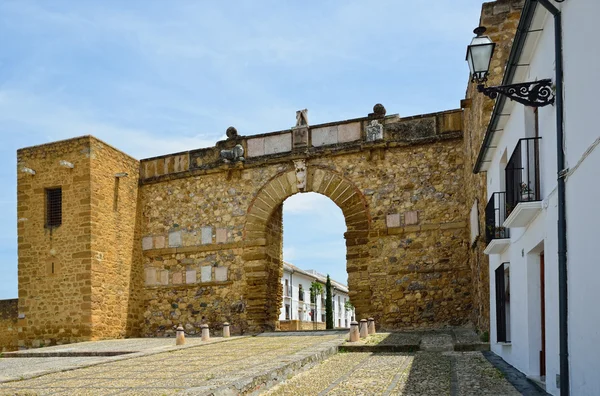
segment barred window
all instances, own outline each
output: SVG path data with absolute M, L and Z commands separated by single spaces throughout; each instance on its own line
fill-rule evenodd
M 54 188 L 52 189 L 46 189 L 46 227 L 51 228 L 57 227 L 61 225 L 62 221 L 62 192 L 61 188 Z

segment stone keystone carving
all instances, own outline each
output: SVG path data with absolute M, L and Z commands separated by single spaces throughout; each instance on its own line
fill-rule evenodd
M 232 162 L 243 161 L 246 159 L 242 156 L 244 155 L 244 150 L 241 144 L 238 144 L 229 150 L 221 150 L 220 152 L 220 156 L 223 161 L 227 163 L 228 162 Z
M 308 121 L 307 114 L 308 110 L 307 109 L 303 109 L 296 112 L 296 127 L 307 126 L 308 126 Z
M 383 139 L 383 125 L 381 124 L 376 120 L 371 120 L 369 125 L 366 128 L 366 139 L 369 143 L 370 142 Z
M 306 163 L 304 159 L 301 159 L 297 160 L 293 160 L 295 168 L 296 176 L 297 187 L 299 191 L 304 191 L 306 187 Z

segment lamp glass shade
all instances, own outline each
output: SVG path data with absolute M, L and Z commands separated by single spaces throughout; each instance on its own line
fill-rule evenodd
M 488 36 L 478 36 L 473 38 L 471 43 L 467 49 L 467 55 L 466 59 L 468 63 L 473 80 L 479 83 L 486 82 L 495 45 Z

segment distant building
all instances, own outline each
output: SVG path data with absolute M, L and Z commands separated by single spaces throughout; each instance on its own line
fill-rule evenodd
M 310 322 L 317 322 L 316 328 L 324 328 L 326 319 L 325 310 L 325 292 L 326 276 L 314 270 L 304 270 L 284 261 L 284 274 L 281 281 L 283 289 L 283 301 L 279 318 L 280 323 L 292 321 L 309 322 L 309 326 L 300 324 L 299 329 L 311 329 Z M 335 328 L 346 328 L 350 326 L 350 322 L 354 319 L 354 309 L 346 310 L 346 304 L 349 300 L 348 286 L 331 279 L 333 303 L 334 323 Z M 311 284 L 316 281 L 323 285 L 323 293 L 311 297 Z M 294 329 L 283 325 L 281 329 Z

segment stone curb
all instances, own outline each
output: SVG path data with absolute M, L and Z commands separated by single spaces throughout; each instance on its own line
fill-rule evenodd
M 234 341 L 246 338 L 252 337 L 252 335 L 245 336 L 240 336 L 223 339 L 212 339 L 215 340 L 204 344 L 195 345 L 171 346 L 163 346 L 154 348 L 144 351 L 128 353 L 129 354 L 109 357 L 101 361 L 85 363 L 75 366 L 58 369 L 37 371 L 13 377 L 4 377 L 0 376 L 0 384 L 9 382 L 18 381 L 35 378 L 49 374 L 61 372 L 65 372 L 83 368 L 91 367 L 107 363 L 111 363 L 117 361 L 132 359 L 140 357 L 153 355 L 170 352 L 220 343 Z
M 357 352 L 380 353 L 398 353 L 415 352 L 423 350 L 420 344 L 392 345 L 355 345 L 347 344 L 338 346 L 338 352 Z M 465 343 L 461 344 L 454 344 L 453 350 L 457 352 L 485 351 L 489 351 L 490 347 L 489 343 L 476 343 L 468 344 Z
M 486 351 L 490 351 L 490 344 L 488 343 L 473 343 L 469 344 L 463 343 L 458 343 L 454 345 L 454 351 L 459 352 L 463 352 L 482 351 L 480 352 Z
M 178 395 L 226 396 L 235 395 L 258 395 L 277 384 L 301 372 L 309 369 L 338 352 L 338 348 L 341 343 L 345 342 L 344 338 L 328 341 L 320 345 L 317 350 L 309 351 L 300 351 L 282 361 L 275 367 L 250 375 L 241 378 L 229 384 L 218 387 L 212 386 L 208 386 L 192 388 L 182 391 Z
M 405 345 L 342 345 L 338 347 L 338 352 L 359 352 L 382 353 L 394 353 L 411 352 L 415 352 L 420 350 L 420 344 L 407 344 Z

